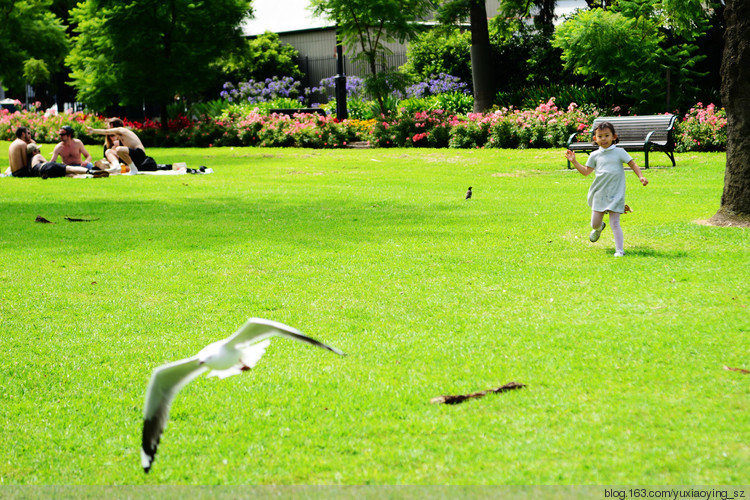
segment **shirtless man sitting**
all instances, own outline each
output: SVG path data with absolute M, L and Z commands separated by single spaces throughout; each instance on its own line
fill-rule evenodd
M 89 169 L 93 169 L 92 157 L 86 149 L 82 141 L 74 137 L 75 133 L 71 126 L 67 125 L 61 128 L 58 132 L 61 140 L 55 147 L 52 153 L 52 162 L 57 162 L 58 156 L 62 156 L 62 163 L 69 166 L 82 166 Z
M 17 171 L 12 174 L 17 177 L 40 177 L 44 179 L 58 177 L 70 177 L 83 176 L 87 174 L 91 174 L 95 177 L 106 177 L 110 174 L 104 171 L 92 170 L 88 168 L 79 166 L 68 166 L 54 162 L 48 162 L 41 153 L 38 144 L 27 144 L 27 155 L 31 159 L 28 167 Z
M 120 145 L 112 149 L 108 150 L 105 154 L 110 165 L 119 165 L 121 159 L 129 168 L 128 174 L 133 175 L 137 174 L 138 170 L 151 171 L 157 171 L 157 165 L 153 158 L 146 155 L 144 146 L 136 134 L 132 131 L 124 126 L 123 122 L 118 118 L 111 118 L 107 120 L 108 129 L 94 129 L 87 126 L 87 132 L 99 135 L 115 136 L 119 141 Z
M 29 162 L 29 158 L 27 154 L 27 145 L 34 142 L 29 131 L 25 126 L 19 126 L 15 132 L 16 138 L 11 144 L 9 148 L 9 167 L 6 171 L 6 175 L 14 175 L 18 170 L 19 172 L 28 167 Z

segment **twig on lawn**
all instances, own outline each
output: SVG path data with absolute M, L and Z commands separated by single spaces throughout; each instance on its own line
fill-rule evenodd
M 730 371 L 736 371 L 741 373 L 748 374 L 750 373 L 750 370 L 742 368 L 736 368 L 732 367 L 724 366 L 724 369 Z
M 510 382 L 502 386 L 495 388 L 469 394 L 459 395 L 449 395 L 439 396 L 431 399 L 430 402 L 434 404 L 442 403 L 447 404 L 457 404 L 469 399 L 476 398 L 480 398 L 490 393 L 500 393 L 525 387 L 525 384 L 514 382 Z

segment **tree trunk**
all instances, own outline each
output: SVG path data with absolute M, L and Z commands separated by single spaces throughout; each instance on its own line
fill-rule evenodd
M 484 112 L 492 106 L 494 99 L 491 62 L 491 48 L 489 38 L 488 24 L 485 5 L 485 0 L 471 0 L 470 20 L 472 37 L 471 54 L 471 59 L 474 99 L 474 112 Z
M 725 19 L 725 43 L 721 71 L 722 83 L 721 94 L 727 117 L 727 158 L 724 188 L 719 212 L 731 215 L 735 214 L 750 216 L 750 42 L 750 3 L 746 0 L 727 0 L 724 13 Z

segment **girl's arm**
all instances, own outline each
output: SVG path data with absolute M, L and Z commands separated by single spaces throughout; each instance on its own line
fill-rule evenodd
M 641 171 L 640 169 L 635 162 L 635 160 L 631 160 L 628 164 L 628 165 L 638 177 L 643 186 L 645 186 L 648 184 L 648 180 L 643 176 Z
M 575 167 L 582 175 L 587 176 L 594 172 L 593 168 L 583 165 L 577 160 L 573 151 L 567 149 L 566 153 L 566 157 Z

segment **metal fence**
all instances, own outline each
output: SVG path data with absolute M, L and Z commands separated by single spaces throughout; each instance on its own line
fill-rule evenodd
M 322 79 L 337 76 L 336 63 L 336 57 L 301 57 L 298 61 L 299 66 L 304 75 L 301 82 L 303 88 L 310 88 L 319 86 Z M 347 76 L 353 76 L 364 77 L 371 74 L 370 68 L 360 62 L 351 61 L 348 57 L 344 57 L 344 71 Z M 396 69 L 405 64 L 407 60 L 406 53 L 397 53 L 386 56 L 385 69 Z M 333 90 L 330 90 L 328 97 L 333 97 Z

